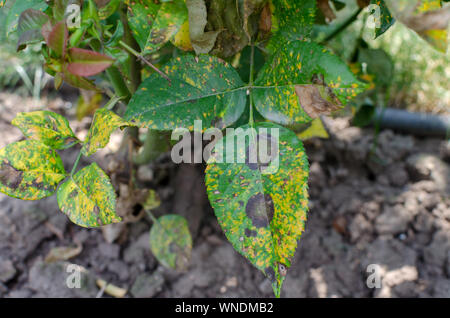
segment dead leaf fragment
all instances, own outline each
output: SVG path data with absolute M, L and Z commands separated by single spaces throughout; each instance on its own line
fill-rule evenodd
M 328 87 L 317 85 L 296 85 L 295 90 L 297 95 L 301 106 L 306 113 L 313 119 L 318 117 L 321 115 L 328 114 L 339 109 L 341 105 L 340 104 Z M 328 100 L 332 99 L 337 102 L 336 104 Z
M 57 247 L 50 250 L 45 259 L 46 264 L 47 263 L 51 263 L 59 261 L 66 261 L 80 254 L 82 250 L 82 246 L 81 244 L 76 247 Z
M 327 21 L 328 22 L 329 22 L 333 21 L 336 17 L 336 16 L 333 10 L 330 5 L 329 0 L 318 0 L 317 5 L 324 15 Z
M 118 298 L 122 298 L 126 295 L 127 291 L 127 290 L 108 283 L 105 281 L 101 279 L 97 279 L 96 283 L 98 287 L 102 289 L 104 292 L 105 293 L 111 296 Z

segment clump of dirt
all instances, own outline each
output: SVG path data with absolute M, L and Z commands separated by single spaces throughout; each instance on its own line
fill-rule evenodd
M 450 154 L 448 141 L 436 139 L 420 139 L 383 130 L 376 139 L 373 130 L 351 127 L 347 119 L 334 119 L 326 118 L 331 137 L 327 140 L 312 139 L 305 144 L 310 162 L 310 208 L 307 225 L 283 287 L 282 297 L 450 297 Z M 203 182 L 203 165 L 174 165 L 168 156 L 163 156 L 153 164 L 140 169 L 145 182 L 157 191 L 163 202 L 154 214 L 177 213 L 187 217 L 194 242 L 191 264 L 186 273 L 177 273 L 160 266 L 149 250 L 149 230 L 152 222 L 144 218 L 137 222 L 128 224 L 112 243 L 107 243 L 100 229 L 84 229 L 70 223 L 64 214 L 59 211 L 54 197 L 35 202 L 26 202 L 0 195 L 0 297 L 107 297 L 94 282 L 99 278 L 127 290 L 127 297 L 272 297 L 271 284 L 247 260 L 235 252 L 224 236 L 208 203 Z M 82 252 L 68 262 L 84 266 L 82 289 L 68 289 L 66 282 L 68 277 L 67 262 L 47 264 L 42 260 L 53 247 L 74 245 L 82 244 Z M 22 138 L 19 130 L 9 124 L 15 113 L 23 110 L 20 105 L 32 105 L 29 101 L 10 101 L 19 97 L 0 93 L 0 128 L 2 135 L 0 146 Z M 376 265 L 381 283 L 379 288 L 369 288 L 366 283 L 373 268 L 372 263 Z M 72 120 L 71 125 L 80 136 L 86 133 L 90 120 L 79 122 Z M 68 113 L 69 117 L 74 118 L 65 101 L 53 101 L 53 110 Z M 63 160 L 69 164 L 75 160 L 77 149 L 62 152 Z M 95 159 L 101 164 L 106 152 L 100 152 Z

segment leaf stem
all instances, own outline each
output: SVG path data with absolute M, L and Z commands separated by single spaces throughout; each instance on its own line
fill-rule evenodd
M 250 65 L 249 83 L 248 87 L 249 95 L 249 107 L 250 111 L 249 116 L 249 125 L 253 128 L 254 122 L 253 107 L 253 103 L 252 88 L 254 80 L 254 54 L 255 48 L 253 42 L 251 45 Z
M 75 172 L 81 158 L 82 154 L 81 149 L 74 164 L 72 170 L 70 174 L 70 177 L 72 177 Z

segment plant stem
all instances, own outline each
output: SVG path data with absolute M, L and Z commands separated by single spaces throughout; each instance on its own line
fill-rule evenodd
M 353 14 L 338 27 L 325 38 L 320 44 L 323 44 L 328 42 L 334 38 L 338 35 L 350 25 L 354 22 L 360 13 L 363 9 L 362 8 L 358 8 Z
M 81 158 L 82 154 L 81 149 L 74 164 L 71 172 L 70 174 L 71 178 L 75 172 Z
M 249 119 L 249 124 L 252 128 L 254 124 L 253 105 L 252 88 L 254 80 L 254 52 L 255 50 L 253 42 L 251 45 L 250 65 L 249 84 L 248 93 L 249 91 L 249 106 L 250 110 Z

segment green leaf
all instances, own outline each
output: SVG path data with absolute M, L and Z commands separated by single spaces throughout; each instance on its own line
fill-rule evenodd
M 113 223 L 117 223 L 122 220 L 116 213 L 116 197 L 114 189 L 110 182 L 109 177 L 95 162 L 87 167 L 82 169 L 58 188 L 57 195 L 58 204 L 60 208 L 69 218 L 74 223 L 83 227 L 97 227 Z
M 306 140 L 314 137 L 328 139 L 329 135 L 321 119 L 320 118 L 316 118 L 310 122 L 308 127 L 297 134 L 297 137 L 302 140 Z
M 256 108 L 264 117 L 272 121 L 283 124 L 304 123 L 308 122 L 322 114 L 326 114 L 338 109 L 343 104 L 365 90 L 365 84 L 357 80 L 346 64 L 333 54 L 323 47 L 317 44 L 303 41 L 292 41 L 280 48 L 265 64 L 259 74 L 255 83 L 256 87 L 252 92 Z
M 67 67 L 67 70 L 74 75 L 86 77 L 91 76 L 98 74 L 102 72 L 106 69 L 113 64 L 114 59 L 106 55 L 97 52 L 84 49 L 76 48 L 70 48 L 69 51 L 69 56 L 71 61 Z
M 158 12 L 160 5 L 159 5 L 152 1 L 141 0 L 137 0 L 133 1 L 127 0 L 125 3 L 129 6 L 128 15 L 128 21 L 134 37 L 142 50 L 146 49 L 145 48 L 150 30 Z
M 379 6 L 380 10 L 379 24 L 379 28 L 375 27 L 375 38 L 379 37 L 380 36 L 386 32 L 395 22 L 395 20 L 391 13 L 390 13 L 389 9 L 384 1 L 385 0 L 371 0 L 371 4 L 374 4 Z M 376 18 L 374 14 L 374 18 L 377 19 L 377 16 Z M 377 20 L 375 20 L 375 23 L 377 23 Z
M 68 31 L 65 22 L 59 22 L 55 25 L 54 25 L 46 40 L 47 41 L 47 45 L 55 52 L 58 57 L 64 57 L 66 53 L 67 44 L 68 40 Z
M 160 48 L 172 38 L 175 36 L 188 17 L 188 12 L 184 0 L 172 0 L 174 1 L 162 3 L 154 21 L 149 34 L 143 51 L 149 53 L 156 51 Z
M 154 221 L 154 223 L 150 231 L 150 247 L 152 252 L 157 259 L 163 266 L 174 269 L 179 271 L 183 271 L 187 269 L 190 260 L 192 247 L 192 239 L 189 230 L 187 221 L 182 217 L 178 215 L 165 215 Z
M 13 125 L 19 128 L 26 137 L 37 140 L 54 149 L 66 149 L 78 143 L 78 140 L 70 127 L 66 118 L 59 114 L 49 111 L 34 111 L 36 112 L 18 113 L 12 122 Z
M 33 9 L 43 11 L 48 7 L 45 0 L 21 0 L 19 1 L 15 1 L 12 6 L 9 10 L 6 19 L 6 34 L 8 35 L 16 30 L 18 25 L 18 21 L 21 13 L 28 9 Z
M 297 243 L 304 229 L 308 204 L 307 182 L 309 169 L 307 159 L 301 142 L 294 133 L 283 127 L 270 123 L 257 123 L 253 132 L 247 124 L 217 143 L 209 160 L 206 172 L 206 184 L 209 199 L 221 226 L 226 236 L 236 250 L 244 256 L 268 277 L 272 284 L 276 297 L 280 295 L 281 286 L 296 249 Z M 264 145 L 270 150 L 268 159 L 264 160 L 259 156 L 257 161 L 251 161 L 252 155 L 256 155 Z M 231 159 L 227 158 L 232 150 L 229 145 L 234 148 L 237 143 L 237 147 Z M 249 138 L 240 143 L 247 135 Z M 219 157 L 226 161 L 221 163 Z
M 93 82 L 87 79 L 80 76 L 75 75 L 68 71 L 68 66 L 69 65 L 65 64 L 63 66 L 63 70 L 61 74 L 63 80 L 71 86 L 87 90 L 97 90 L 97 89 Z
M 305 0 L 301 1 L 295 0 L 281 0 L 272 2 L 274 7 L 272 29 L 273 36 L 268 47 L 274 52 L 285 43 L 292 40 L 301 40 L 309 38 L 310 36 L 315 19 L 316 13 L 316 0 Z
M 49 21 L 49 17 L 44 13 L 38 10 L 32 9 L 28 9 L 21 14 L 19 19 L 18 28 L 19 37 L 17 49 L 18 51 L 24 49 L 26 45 L 39 42 L 43 40 L 41 30 L 44 24 Z
M 113 112 L 105 108 L 101 108 L 96 111 L 94 115 L 93 121 L 90 128 L 82 149 L 83 155 L 88 156 L 92 155 L 99 149 L 104 148 L 108 144 L 111 134 L 114 130 L 131 125 Z
M 102 20 L 106 19 L 115 13 L 118 9 L 121 2 L 121 0 L 110 0 L 105 6 L 99 9 L 99 13 L 98 14 L 100 19 Z
M 203 127 L 210 125 L 219 128 L 223 128 L 235 122 L 240 116 L 245 108 L 246 94 L 244 84 L 235 70 L 227 63 L 215 57 L 203 55 L 197 57 L 190 55 L 186 55 L 174 59 L 162 69 L 169 76 L 170 82 L 155 73 L 145 80 L 133 96 L 126 110 L 125 119 L 141 127 L 163 130 L 170 130 L 180 127 L 188 127 L 192 131 L 195 120 L 203 120 Z
M 25 200 L 38 200 L 52 195 L 56 190 L 58 183 L 62 181 L 65 177 L 65 171 L 61 159 L 57 153 L 46 145 L 34 140 L 27 140 L 13 143 L 0 150 L 0 191 L 12 197 Z

